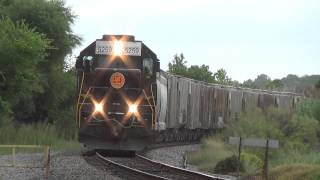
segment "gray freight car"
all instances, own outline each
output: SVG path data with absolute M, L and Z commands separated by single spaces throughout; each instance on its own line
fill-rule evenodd
M 157 127 L 159 131 L 163 131 L 170 135 L 170 138 L 166 137 L 165 138 L 170 139 L 175 138 L 171 136 L 176 136 L 183 139 L 187 138 L 180 135 L 171 135 L 173 134 L 182 132 L 191 136 L 197 136 L 199 139 L 199 133 L 206 131 L 212 131 L 224 127 L 226 123 L 231 123 L 234 119 L 238 117 L 241 112 L 250 111 L 255 108 L 259 107 L 265 109 L 271 106 L 292 109 L 302 96 L 294 93 L 270 91 L 235 87 L 215 84 L 211 84 L 194 80 L 179 76 L 169 74 L 163 71 L 158 74 L 157 84 L 158 90 L 157 99 L 158 99 L 156 111 L 157 113 Z

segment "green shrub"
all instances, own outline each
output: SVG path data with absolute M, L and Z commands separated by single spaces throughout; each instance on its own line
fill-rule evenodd
M 277 128 L 276 124 L 271 121 L 269 121 L 265 115 L 261 110 L 262 109 L 255 109 L 254 111 L 243 113 L 240 115 L 240 119 L 237 121 L 232 123 L 227 129 L 225 133 L 225 137 L 234 136 L 248 137 L 263 138 L 268 138 L 281 139 L 283 138 L 283 134 L 279 128 Z
M 217 163 L 222 160 L 226 158 L 231 156 L 233 153 L 224 143 L 222 140 L 214 137 L 213 137 L 203 140 L 200 151 L 194 153 L 188 154 L 188 158 L 190 163 L 196 165 L 202 170 L 204 170 L 214 172 L 214 169 Z
M 298 114 L 302 116 L 305 116 L 312 117 L 320 121 L 320 99 L 315 99 L 307 98 L 298 103 L 298 104 L 295 109 Z
M 318 142 L 317 132 L 319 131 L 319 122 L 313 118 L 307 116 L 295 115 L 289 123 L 287 128 L 286 129 L 286 136 L 292 141 L 297 141 L 313 146 L 317 144 Z
M 268 122 L 272 123 L 274 126 L 282 131 L 283 131 L 286 129 L 287 125 L 291 120 L 294 114 L 291 110 L 280 108 L 273 107 L 269 107 L 265 113 L 264 114 Z
M 234 155 L 230 156 L 232 157 L 228 157 L 218 162 L 215 167 L 214 170 L 215 173 L 225 174 L 237 172 L 237 169 L 239 165 L 238 157 Z M 241 162 L 240 167 L 240 171 L 242 171 L 244 170 L 243 165 Z
M 248 174 L 255 174 L 262 171 L 263 166 L 263 162 L 257 155 L 250 153 L 243 152 L 242 154 L 241 152 L 241 163 L 243 166 L 244 171 Z

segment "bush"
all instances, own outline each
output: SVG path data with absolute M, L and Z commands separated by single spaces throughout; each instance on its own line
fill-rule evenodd
M 237 172 L 237 169 L 239 165 L 238 157 L 234 155 L 233 156 L 225 158 L 225 159 L 218 162 L 215 167 L 214 170 L 215 173 L 227 174 L 230 173 Z M 240 166 L 240 171 L 242 171 L 244 170 L 243 165 L 243 163 L 241 163 Z
M 314 99 L 309 98 L 305 99 L 299 103 L 298 104 L 295 109 L 297 113 L 298 114 L 302 116 L 306 116 L 315 118 L 316 120 L 320 121 L 320 99 Z
M 203 140 L 201 147 L 201 151 L 194 153 L 188 155 L 188 158 L 192 164 L 198 165 L 201 170 L 204 170 L 214 172 L 214 169 L 217 163 L 222 160 L 226 158 L 231 156 L 233 153 L 224 143 L 222 140 L 217 138 L 212 137 L 207 139 Z
M 248 174 L 252 174 L 252 175 L 262 171 L 263 166 L 263 162 L 257 155 L 250 153 L 243 152 L 241 155 L 241 163 L 245 172 Z
M 241 159 L 240 170 L 241 172 L 245 172 L 246 174 L 250 174 L 252 175 L 261 172 L 263 166 L 263 162 L 257 155 L 250 153 L 242 152 L 241 155 Z M 234 155 L 218 162 L 214 169 L 214 172 L 217 173 L 227 174 L 237 172 L 237 169 L 239 164 L 238 160 L 238 156 Z
M 319 130 L 319 122 L 311 117 L 298 115 L 299 116 L 294 116 L 290 122 L 289 123 L 286 131 L 287 135 L 291 141 L 297 141 L 313 146 L 317 144 L 318 142 L 317 133 Z
M 279 128 L 275 128 L 278 126 L 273 122 L 268 120 L 264 113 L 260 109 L 256 109 L 254 110 L 246 113 L 242 113 L 239 120 L 231 124 L 227 129 L 225 133 L 225 137 L 234 136 L 248 137 L 263 138 L 268 138 L 281 139 L 283 138 L 283 134 Z

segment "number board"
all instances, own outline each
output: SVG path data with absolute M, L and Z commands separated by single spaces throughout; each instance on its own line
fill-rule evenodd
M 122 51 L 121 49 L 122 55 L 133 56 L 141 56 L 141 42 L 126 42 L 124 41 L 120 44 L 122 44 Z M 115 42 L 113 41 L 96 41 L 96 48 L 95 53 L 101 55 L 112 55 L 116 54 L 114 52 Z

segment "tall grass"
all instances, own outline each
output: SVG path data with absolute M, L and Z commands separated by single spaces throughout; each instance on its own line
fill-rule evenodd
M 314 165 L 299 163 L 295 163 L 297 164 L 288 164 L 280 166 L 277 167 L 272 169 L 270 173 L 273 176 L 278 178 L 275 179 L 280 180 L 319 180 L 320 178 L 320 166 L 318 165 Z
M 52 147 L 54 149 L 77 149 L 80 147 L 79 143 L 75 140 L 66 140 L 60 136 L 59 137 L 59 132 L 55 126 L 48 124 L 43 124 L 37 123 L 39 124 L 26 125 L 22 125 L 19 127 L 15 127 L 11 124 L 8 124 L 8 125 L 4 127 L 0 127 L 0 144 L 20 144 L 25 145 L 23 144 L 30 145 L 48 145 Z

